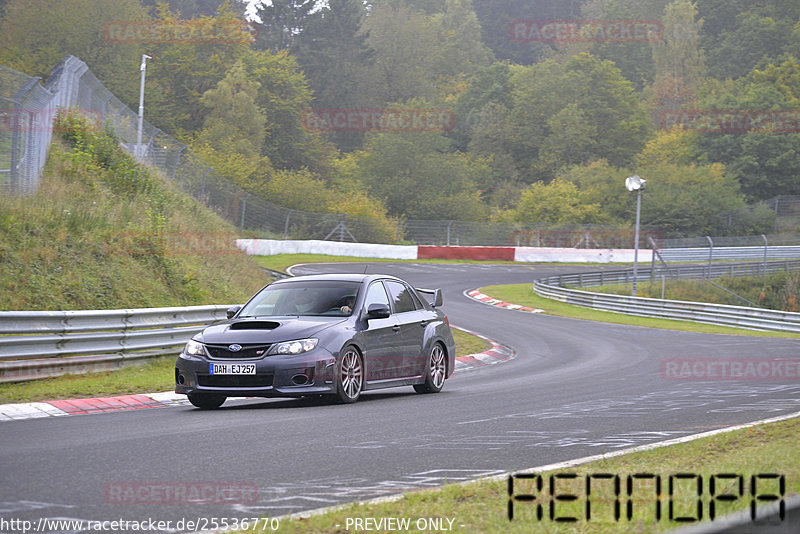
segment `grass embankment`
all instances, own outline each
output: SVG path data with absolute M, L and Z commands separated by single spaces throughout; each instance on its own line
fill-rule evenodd
M 39 190 L 33 196 L 25 198 L 0 198 L 0 310 L 25 310 L 104 309 L 216 304 L 242 301 L 268 281 L 267 275 L 248 257 L 235 247 L 236 229 L 200 203 L 179 191 L 166 180 L 135 161 L 120 148 L 117 140 L 78 115 L 68 114 L 58 118 L 56 129 L 59 135 L 51 148 Z
M 531 494 L 537 497 L 537 502 L 514 502 L 514 521 L 508 519 L 508 484 L 506 479 L 445 486 L 441 489 L 409 492 L 398 501 L 376 504 L 353 504 L 305 519 L 281 519 L 280 533 L 334 533 L 364 531 L 353 527 L 353 519 L 406 518 L 410 520 L 410 531 L 417 531 L 416 522 L 421 518 L 441 518 L 447 527 L 452 520 L 452 531 L 475 533 L 537 532 L 548 533 L 632 533 L 666 531 L 688 524 L 670 520 L 669 476 L 679 474 L 700 475 L 703 479 L 703 494 L 698 498 L 694 479 L 677 479 L 672 493 L 673 517 L 696 517 L 699 499 L 705 521 L 709 519 L 709 483 L 712 475 L 727 474 L 742 475 L 745 495 L 732 502 L 718 501 L 714 508 L 718 518 L 735 511 L 748 509 L 750 502 L 750 476 L 773 473 L 785 476 L 786 496 L 800 492 L 800 439 L 800 418 L 720 434 L 668 447 L 609 458 L 567 469 L 543 473 L 543 490 L 537 490 L 533 480 L 516 480 L 514 494 Z M 574 502 L 560 501 L 556 503 L 556 517 L 572 516 L 580 519 L 574 523 L 559 523 L 549 519 L 549 475 L 565 473 L 577 474 L 577 480 L 557 479 L 558 493 L 578 496 Z M 586 521 L 586 475 L 609 474 L 620 476 L 621 520 L 615 521 L 613 515 L 614 492 L 608 480 L 592 480 L 591 519 Z M 654 480 L 634 479 L 632 519 L 627 520 L 627 475 L 650 474 L 661 476 L 661 493 L 656 493 Z M 737 480 L 717 478 L 716 493 L 738 495 Z M 780 492 L 778 481 L 763 479 L 758 482 L 758 495 Z M 543 505 L 543 516 L 540 521 L 535 514 L 538 503 Z M 661 502 L 661 520 L 655 519 L 656 502 Z
M 539 296 L 533 292 L 532 284 L 509 284 L 489 286 L 480 289 L 483 293 L 501 301 L 507 302 L 544 310 L 543 314 L 586 320 L 646 327 L 704 333 L 730 334 L 767 337 L 800 338 L 800 334 L 785 332 L 770 332 L 711 325 L 689 321 L 683 321 L 643 317 L 618 313 L 595 310 L 590 308 L 569 304 Z M 587 288 L 589 292 L 596 288 Z
M 724 277 L 712 280 L 717 284 L 745 299 L 738 298 L 706 281 L 700 280 L 666 280 L 664 286 L 664 298 L 671 300 L 718 303 L 739 306 L 751 306 L 746 301 L 764 308 L 795 312 L 800 310 L 800 272 L 783 272 L 765 277 Z M 639 283 L 637 287 L 637 296 L 661 299 L 662 284 L 660 280 L 651 282 Z M 617 284 L 587 288 L 588 291 L 616 294 L 630 295 L 631 284 Z

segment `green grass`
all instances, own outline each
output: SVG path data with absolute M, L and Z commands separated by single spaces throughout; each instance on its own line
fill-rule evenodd
M 754 304 L 759 307 L 794 312 L 798 311 L 800 292 L 800 272 L 782 272 L 766 277 L 721 277 L 713 281 L 742 298 L 737 297 L 704 280 L 666 280 L 664 286 L 664 299 L 714 303 L 741 306 L 750 306 Z M 662 284 L 661 279 L 637 284 L 637 296 L 649 298 L 661 298 Z M 631 284 L 614 284 L 589 288 L 592 292 L 629 295 L 631 291 Z
M 667 531 L 687 524 L 668 521 L 668 480 L 671 475 L 686 473 L 701 475 L 704 481 L 702 501 L 704 518 L 708 518 L 709 500 L 708 483 L 712 475 L 729 473 L 745 476 L 745 494 L 749 488 L 749 476 L 775 472 L 785 476 L 787 497 L 800 491 L 800 418 L 720 434 L 676 445 L 614 457 L 563 470 L 543 473 L 544 491 L 538 492 L 530 481 L 515 480 L 515 494 L 535 494 L 543 500 L 545 515 L 541 521 L 534 516 L 535 503 L 515 502 L 515 520 L 510 522 L 507 515 L 508 489 L 507 479 L 448 485 L 440 489 L 407 492 L 400 500 L 375 504 L 350 504 L 323 514 L 299 519 L 281 519 L 279 532 L 332 534 L 347 532 L 348 518 L 409 518 L 413 526 L 418 518 L 440 518 L 453 520 L 453 531 L 468 533 L 599 533 L 617 532 L 634 533 Z M 609 484 L 595 484 L 592 495 L 593 520 L 585 521 L 586 494 L 583 484 L 560 480 L 561 494 L 572 493 L 579 497 L 574 503 L 557 502 L 557 515 L 581 518 L 577 523 L 559 523 L 549 520 L 547 494 L 549 475 L 574 473 L 582 483 L 587 475 L 605 473 L 620 476 L 622 482 L 621 497 L 623 519 L 615 523 L 610 512 L 613 495 Z M 662 480 L 661 494 L 656 497 L 652 483 L 639 482 L 634 486 L 633 517 L 629 522 L 625 516 L 625 482 L 627 476 L 642 473 L 658 474 Z M 694 487 L 682 481 L 674 491 L 675 515 L 693 516 L 697 500 Z M 717 517 L 749 507 L 749 500 L 745 497 L 732 503 L 718 503 Z M 654 513 L 656 498 L 662 503 L 662 519 L 656 521 Z M 758 492 L 777 492 L 777 483 L 765 483 Z M 721 487 L 728 493 L 733 491 L 728 483 Z M 535 455 L 531 452 L 531 463 L 535 462 Z
M 482 352 L 492 347 L 491 344 L 479 337 L 475 336 L 455 327 L 454 326 L 451 330 L 456 343 L 456 356 L 463 356 Z
M 663 329 L 706 333 L 729 334 L 766 337 L 800 338 L 800 334 L 783 332 L 770 332 L 711 325 L 695 322 L 643 317 L 603 311 L 565 303 L 559 301 L 538 296 L 533 292 L 532 284 L 510 284 L 488 286 L 481 289 L 483 293 L 502 301 L 544 310 L 545 314 L 570 318 Z
M 174 370 L 175 356 L 170 356 L 153 359 L 142 365 L 133 366 L 114 371 L 63 376 L 25 382 L 0 384 L 0 404 L 94 397 L 102 397 L 168 391 L 174 387 Z M 454 328 L 453 333 L 456 343 L 458 356 L 480 352 L 491 346 L 483 339 Z
M 123 368 L 119 370 L 77 375 L 70 375 L 24 382 L 0 384 L 0 404 L 64 399 L 105 397 L 131 394 L 148 393 L 171 390 L 174 386 L 175 355 L 152 359 L 143 364 Z

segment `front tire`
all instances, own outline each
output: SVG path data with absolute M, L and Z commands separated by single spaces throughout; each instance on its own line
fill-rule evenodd
M 191 404 L 200 409 L 211 410 L 219 408 L 226 400 L 226 396 L 208 394 L 192 393 L 187 395 Z
M 349 346 L 344 349 L 338 369 L 336 383 L 337 387 L 336 396 L 339 402 L 347 404 L 356 402 L 360 396 L 363 389 L 364 377 L 364 371 L 362 357 L 354 346 Z
M 417 393 L 437 393 L 441 391 L 445 382 L 447 367 L 445 350 L 440 343 L 435 343 L 432 348 L 428 357 L 425 374 L 425 383 L 419 384 L 413 386 Z

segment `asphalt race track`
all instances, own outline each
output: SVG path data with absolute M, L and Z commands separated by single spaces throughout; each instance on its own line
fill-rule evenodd
M 399 275 L 419 287 L 441 287 L 451 323 L 486 335 L 516 350 L 516 359 L 455 375 L 438 395 L 416 395 L 410 387 L 364 394 L 357 404 L 344 406 L 323 404 L 305 400 L 231 400 L 219 411 L 206 412 L 187 406 L 0 423 L 0 519 L 68 518 L 102 520 L 166 520 L 274 516 L 341 503 L 588 456 L 795 412 L 800 408 L 800 383 L 797 378 L 780 381 L 694 381 L 667 379 L 662 372 L 663 362 L 675 358 L 760 358 L 797 357 L 800 340 L 697 334 L 580 321 L 494 308 L 467 298 L 462 292 L 490 284 L 531 282 L 536 277 L 599 267 L 493 266 L 466 264 L 381 264 L 370 264 L 370 271 Z M 212 498 L 213 503 L 187 503 L 185 498 L 169 497 L 168 492 L 204 484 L 255 490 L 240 504 L 227 504 L 224 498 Z M 354 271 L 363 272 L 363 263 L 299 266 L 293 274 Z M 159 487 L 168 493 L 144 495 L 145 502 L 121 502 L 113 493 L 121 489 Z

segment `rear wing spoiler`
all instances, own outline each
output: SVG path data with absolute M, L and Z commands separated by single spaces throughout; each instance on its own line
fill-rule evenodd
M 432 295 L 433 299 L 429 303 L 434 307 L 440 307 L 443 303 L 442 292 L 440 288 L 434 289 L 430 289 L 416 288 L 417 291 L 426 295 Z

